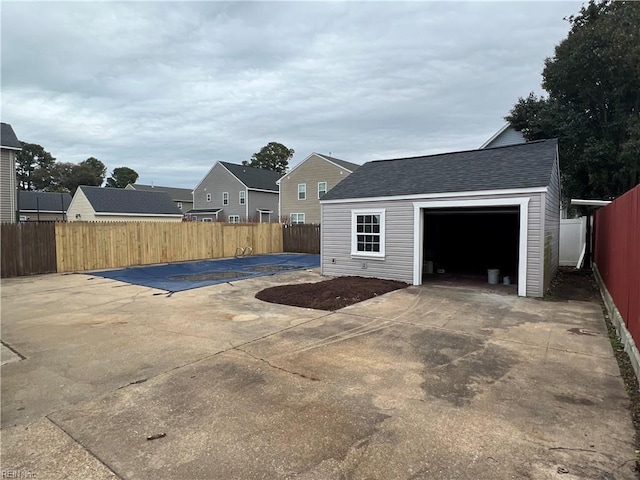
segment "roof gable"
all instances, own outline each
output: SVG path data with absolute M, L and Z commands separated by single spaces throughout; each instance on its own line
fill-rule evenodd
M 18 202 L 20 211 L 25 211 L 58 212 L 62 213 L 67 211 L 70 203 L 71 203 L 71 195 L 68 193 L 44 192 L 18 190 L 19 197 Z
M 336 166 L 336 167 L 344 169 L 352 173 L 358 168 L 360 167 L 360 165 L 335 158 L 325 155 L 314 152 L 307 157 L 296 165 L 294 168 L 283 175 L 280 178 L 277 182 L 279 184 L 286 177 L 291 174 L 297 169 L 311 159 L 315 157 L 325 161 Z
M 226 162 L 218 162 L 223 166 L 242 183 L 249 189 L 264 190 L 271 191 L 277 194 L 278 188 L 276 181 L 281 177 L 278 172 Z
M 191 189 L 171 187 L 148 185 L 135 183 L 127 185 L 127 188 L 131 187 L 132 189 L 140 191 L 149 191 L 164 192 L 168 194 L 175 201 L 183 201 L 188 202 L 193 200 L 192 193 Z
M 557 140 L 552 139 L 494 148 L 450 153 L 419 157 L 368 162 L 333 188 L 322 199 L 329 200 L 376 197 L 462 192 L 522 188 L 545 187 L 549 185 L 553 168 L 557 157 Z
M 21 150 L 22 146 L 15 133 L 11 125 L 6 123 L 0 123 L 0 142 L 2 147 Z
M 87 199 L 96 213 L 113 213 L 151 215 L 183 215 L 168 194 L 164 192 L 154 192 L 104 187 L 80 186 L 79 188 Z

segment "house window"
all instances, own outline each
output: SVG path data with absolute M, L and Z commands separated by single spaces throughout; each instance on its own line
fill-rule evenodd
M 207 202 L 211 202 L 211 195 L 212 194 L 208 193 L 206 195 L 206 200 Z
M 305 222 L 305 213 L 294 213 L 290 214 L 291 224 L 304 224 Z
M 318 182 L 318 199 L 321 199 L 327 192 L 327 182 Z
M 239 194 L 239 204 L 241 205 L 245 205 L 246 197 L 246 191 L 240 191 Z
M 237 215 L 230 215 L 228 218 L 229 223 L 240 223 L 240 217 Z
M 213 221 L 212 218 L 202 218 L 201 221 L 204 222 L 211 222 Z
M 178 209 L 182 209 L 182 202 L 177 202 L 177 207 Z
M 298 184 L 298 200 L 305 200 L 306 198 L 306 184 Z
M 385 257 L 385 210 L 352 210 L 352 243 L 351 254 L 355 256 Z
M 229 193 L 227 192 L 223 192 L 222 197 L 222 204 L 225 206 L 229 204 Z

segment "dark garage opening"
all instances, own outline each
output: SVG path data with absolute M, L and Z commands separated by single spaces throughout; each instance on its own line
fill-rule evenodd
M 511 285 L 517 285 L 519 240 L 519 207 L 493 207 L 438 209 L 424 209 L 423 277 L 425 281 L 442 279 L 487 284 L 488 280 L 487 269 L 500 269 L 499 283 L 503 282 L 505 276 L 509 276 Z M 433 274 L 428 273 L 432 267 Z

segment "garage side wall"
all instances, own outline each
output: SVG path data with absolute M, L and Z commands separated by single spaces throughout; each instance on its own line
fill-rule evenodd
M 321 237 L 322 271 L 323 275 L 338 276 L 355 276 L 372 277 L 395 280 L 412 283 L 413 277 L 413 206 L 411 202 L 401 201 L 391 201 L 387 202 L 368 202 L 337 204 L 322 204 Z M 384 259 L 358 258 L 351 258 L 351 210 L 365 208 L 385 209 L 385 232 L 386 254 Z
M 413 255 L 414 237 L 413 232 L 414 218 L 413 201 L 399 200 L 393 201 L 334 203 L 322 205 L 321 259 L 322 274 L 332 276 L 358 276 L 373 277 L 403 281 L 409 283 L 413 283 Z M 542 193 L 521 195 L 501 195 L 460 197 L 454 200 L 477 200 L 522 197 L 529 198 L 528 216 L 527 269 L 527 284 L 526 295 L 532 297 L 540 297 L 544 294 L 543 277 L 543 248 L 542 241 L 544 230 L 542 223 Z M 356 209 L 380 209 L 385 208 L 386 254 L 384 259 L 369 259 L 351 258 L 351 210 Z M 421 202 L 443 200 L 438 198 L 423 199 L 415 199 Z M 471 234 L 468 241 L 474 241 Z
M 556 158 L 556 160 L 547 193 L 543 195 L 545 204 L 544 225 L 544 276 L 543 293 L 548 289 L 559 268 L 559 259 L 560 213 L 561 196 L 560 185 L 559 166 Z

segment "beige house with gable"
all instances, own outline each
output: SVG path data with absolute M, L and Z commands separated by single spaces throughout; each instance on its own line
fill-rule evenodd
M 357 169 L 360 165 L 317 153 L 312 153 L 294 168 L 278 180 L 280 199 L 280 222 L 297 224 L 297 223 L 320 224 L 321 218 L 320 198 Z

